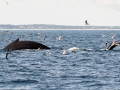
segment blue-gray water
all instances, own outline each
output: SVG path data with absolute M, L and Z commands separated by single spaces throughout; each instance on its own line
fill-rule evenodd
M 20 30 L 19 31 L 15 30 L 17 31 L 9 31 L 14 33 L 9 34 L 5 31 L 1 31 L 0 38 L 0 72 L 0 90 L 4 89 L 8 89 L 13 90 L 11 89 L 24 90 L 120 90 L 120 47 L 117 47 L 112 50 L 108 51 L 104 50 L 105 48 L 104 44 L 108 41 L 112 41 L 111 36 L 116 35 L 115 39 L 118 40 L 120 39 L 120 31 L 114 31 L 107 30 L 109 31 L 87 30 L 79 30 L 81 31 L 73 30 L 64 30 L 60 31 L 60 30 L 55 31 L 49 30 L 35 30 L 28 30 L 24 31 Z M 4 47 L 17 38 L 21 40 L 30 40 L 39 42 L 48 46 L 52 49 L 48 50 L 38 50 L 40 51 L 32 50 L 20 50 L 11 52 L 8 56 L 9 59 L 7 61 L 5 57 L 6 53 L 7 52 L 2 50 Z M 60 53 L 62 52 L 62 51 L 70 48 L 72 47 L 76 47 L 81 48 L 75 52 L 77 53 L 73 53 L 69 51 L 64 55 Z M 43 41 L 38 37 L 38 33 L 42 33 L 42 37 L 45 37 L 47 34 L 47 38 Z M 55 39 L 60 36 L 63 36 L 59 42 Z M 101 34 L 107 35 L 103 38 Z

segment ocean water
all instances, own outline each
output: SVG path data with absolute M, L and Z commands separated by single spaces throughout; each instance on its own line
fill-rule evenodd
M 112 30 L 101 30 L 103 31 L 97 30 L 55 30 L 57 31 L 51 30 L 10 30 L 11 34 L 7 31 L 1 30 L 0 33 L 0 67 L 0 90 L 5 90 L 7 89 L 12 90 L 16 89 L 17 90 L 120 90 L 120 47 L 116 47 L 112 50 L 105 51 L 105 46 L 104 46 L 106 42 L 110 42 L 112 41 L 111 36 L 116 35 L 114 39 L 119 41 L 120 37 L 120 31 Z M 38 42 L 46 45 L 52 49 L 48 50 L 19 50 L 13 51 L 8 55 L 8 59 L 5 58 L 6 53 L 7 52 L 2 49 L 11 42 L 17 39 L 18 38 L 21 40 L 29 40 Z M 75 47 L 80 48 L 74 52 L 76 53 L 70 52 L 72 51 L 67 51 L 66 54 L 62 54 L 63 51 L 73 47 Z M 39 36 L 38 38 L 40 32 L 41 33 L 43 38 L 47 36 L 47 37 L 44 42 Z M 63 36 L 60 41 L 55 39 L 60 36 Z M 105 36 L 104 37 L 100 34 L 105 34 Z

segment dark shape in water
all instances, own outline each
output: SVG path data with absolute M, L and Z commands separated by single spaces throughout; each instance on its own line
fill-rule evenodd
M 119 41 L 115 41 L 111 42 L 107 48 L 105 49 L 107 50 L 111 50 L 117 46 L 119 46 L 120 44 L 120 39 Z
M 9 45 L 4 48 L 4 50 L 7 50 L 8 51 L 6 55 L 6 59 L 7 57 L 10 52 L 10 51 L 15 50 L 28 49 L 40 49 L 38 48 L 43 49 L 50 49 L 50 48 L 42 44 L 32 41 L 19 41 L 19 38 L 17 39 L 13 42 L 9 44 Z

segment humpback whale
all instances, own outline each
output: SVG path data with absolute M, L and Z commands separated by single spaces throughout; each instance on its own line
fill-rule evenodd
M 120 44 L 120 40 L 116 41 L 114 41 L 110 43 L 108 47 L 107 46 L 106 50 L 111 50 L 117 46 L 119 46 Z
M 9 51 L 15 50 L 28 49 L 40 49 L 38 48 L 43 49 L 50 49 L 50 48 L 42 44 L 38 43 L 34 41 L 19 41 L 19 38 L 17 39 L 16 40 L 12 42 L 3 49 L 8 51 L 6 55 L 6 59 L 7 57 L 7 55 L 11 52 Z

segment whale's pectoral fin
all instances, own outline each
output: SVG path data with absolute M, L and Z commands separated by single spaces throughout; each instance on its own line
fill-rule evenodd
M 6 54 L 6 59 L 9 59 L 7 57 L 10 52 L 10 49 L 8 49 L 8 52 Z

